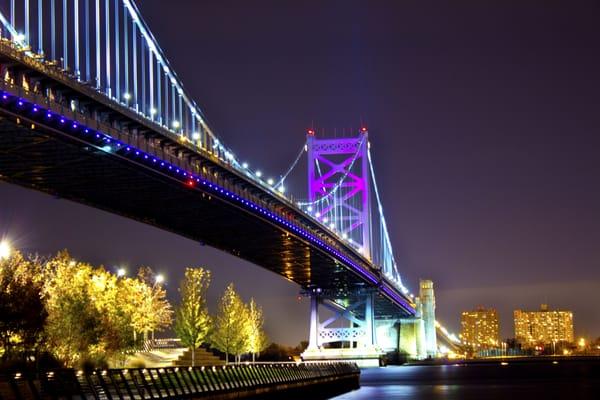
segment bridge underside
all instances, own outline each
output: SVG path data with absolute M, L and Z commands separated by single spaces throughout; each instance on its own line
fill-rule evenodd
M 191 189 L 179 181 L 116 154 L 111 154 L 49 126 L 40 125 L 37 121 L 29 120 L 9 108 L 0 107 L 0 179 L 56 196 L 92 206 L 161 228 L 225 251 L 279 274 L 305 288 L 318 287 L 330 291 L 334 297 L 352 298 L 353 294 L 367 288 L 367 284 L 358 276 L 323 252 L 265 219 L 260 219 L 235 205 L 215 197 L 197 188 Z M 379 316 L 399 316 L 405 313 L 379 293 L 375 299 L 375 313 Z M 155 242 L 147 246 L 157 246 Z

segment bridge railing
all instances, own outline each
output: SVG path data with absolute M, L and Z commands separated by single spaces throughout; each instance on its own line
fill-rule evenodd
M 111 369 L 87 371 L 78 371 L 71 369 L 63 369 L 48 371 L 37 376 L 19 372 L 9 375 L 0 376 L 0 398 L 31 399 L 114 399 L 127 400 L 152 398 L 169 399 L 219 395 L 229 392 L 251 392 L 260 389 L 283 389 L 330 383 L 357 385 L 360 371 L 354 363 L 272 363 L 270 364 L 252 364 L 230 365 L 218 367 L 183 367 L 132 369 Z

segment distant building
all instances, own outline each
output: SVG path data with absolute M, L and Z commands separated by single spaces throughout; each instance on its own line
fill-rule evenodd
M 496 310 L 491 308 L 487 309 L 483 307 L 479 307 L 475 310 L 462 312 L 461 319 L 461 339 L 464 344 L 471 347 L 475 350 L 480 349 L 499 347 L 499 328 L 498 315 Z
M 573 314 L 571 311 L 556 310 L 549 310 L 547 304 L 542 304 L 539 311 L 530 311 L 514 310 L 515 336 L 521 343 L 525 347 L 532 347 L 539 345 L 562 342 L 574 343 Z

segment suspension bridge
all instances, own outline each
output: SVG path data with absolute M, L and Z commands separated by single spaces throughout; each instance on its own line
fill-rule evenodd
M 417 359 L 437 354 L 436 332 L 450 344 L 459 341 L 435 322 L 433 287 L 430 281 L 421 282 L 420 296 L 414 297 L 403 283 L 393 251 L 373 165 L 368 131 L 365 127 L 346 138 L 322 138 L 309 129 L 302 150 L 284 174 L 277 180 L 265 179 L 260 170 L 251 167 L 220 139 L 184 86 L 132 0 L 2 0 L 0 4 L 0 179 L 119 214 L 201 242 L 252 262 L 298 284 L 311 300 L 310 337 L 306 358 L 378 359 L 386 351 L 400 350 Z M 285 184 L 303 158 L 308 166 L 308 194 L 293 193 Z M 333 341 L 349 344 L 343 349 L 327 348 Z

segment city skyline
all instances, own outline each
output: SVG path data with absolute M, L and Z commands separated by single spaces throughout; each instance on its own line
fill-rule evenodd
M 284 14 L 256 16 L 260 29 L 242 24 L 236 31 L 225 31 L 218 25 L 219 17 L 240 20 L 247 15 L 242 9 L 229 15 L 226 6 L 177 4 L 165 11 L 158 1 L 147 1 L 140 5 L 180 75 L 228 144 L 274 177 L 287 168 L 314 119 L 316 126 L 349 133 L 349 125 L 359 128 L 361 118 L 369 126 L 391 233 L 404 281 L 415 292 L 420 278 L 432 279 L 436 286 L 438 320 L 458 333 L 459 310 L 472 304 L 498 304 L 501 321 L 517 307 L 532 308 L 545 302 L 575 311 L 576 336 L 598 336 L 600 323 L 592 305 L 598 301 L 598 288 L 599 190 L 593 185 L 600 169 L 595 154 L 599 121 L 591 107 L 598 84 L 594 71 L 600 64 L 596 55 L 583 50 L 596 40 L 585 9 L 572 9 L 571 16 L 581 22 L 559 37 L 551 35 L 563 9 L 544 10 L 533 28 L 527 25 L 532 9 L 523 9 L 511 29 L 507 38 L 497 31 L 508 16 L 501 6 L 482 7 L 462 17 L 467 25 L 464 29 L 439 20 L 440 35 L 419 29 L 418 20 L 424 13 L 417 7 L 401 5 L 391 14 L 416 17 L 415 23 L 396 24 L 376 8 L 367 10 L 357 3 L 343 10 L 326 6 L 314 17 L 326 27 L 323 42 L 308 28 L 280 25 L 281 21 L 291 21 L 291 14 L 310 15 L 308 6 L 286 11 L 267 1 L 265 5 Z M 288 337 L 291 345 L 307 335 L 308 301 L 297 299 L 298 287 L 265 270 L 182 238 L 118 217 L 1 183 L 0 187 L 2 228 L 18 247 L 47 254 L 68 247 L 78 258 L 112 267 L 148 265 L 166 273 L 170 290 L 177 286 L 184 267 L 198 264 L 212 269 L 220 294 L 226 281 L 233 280 L 246 297 L 263 295 L 268 329 L 273 330 L 274 339 Z M 195 31 L 187 35 L 154 21 L 167 11 L 172 20 L 198 18 Z M 289 43 L 297 43 L 297 29 L 307 43 L 303 49 L 278 48 L 268 34 L 278 28 Z M 349 19 L 366 16 L 362 27 L 323 23 L 339 10 Z M 478 40 L 468 35 L 477 16 L 490 24 Z M 298 81 L 288 82 L 280 69 L 287 64 Z M 327 61 L 313 64 L 304 52 L 314 52 Z M 419 71 L 419 65 L 447 65 L 428 72 Z M 457 76 L 454 63 L 463 60 L 468 65 Z M 204 69 L 198 77 L 188 64 L 199 65 Z M 305 188 L 304 176 L 295 179 L 295 187 Z M 253 38 L 250 49 L 242 38 L 247 34 Z M 500 55 L 517 62 L 502 65 Z M 392 62 L 377 60 L 379 50 Z M 579 70 L 561 61 L 578 61 Z M 247 146 L 249 136 L 261 146 Z M 428 52 L 411 51 L 414 43 Z M 484 38 L 492 42 L 492 50 L 483 45 Z M 283 320 L 289 320 L 289 326 L 275 326 Z M 193 52 L 194 48 L 202 48 L 202 57 Z M 446 48 L 459 52 L 454 56 L 447 54 Z M 386 22 L 376 25 L 369 17 Z M 239 73 L 239 62 L 248 67 Z M 65 230 L 57 237 L 55 227 Z M 457 19 L 460 10 L 452 10 Z

